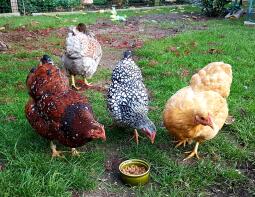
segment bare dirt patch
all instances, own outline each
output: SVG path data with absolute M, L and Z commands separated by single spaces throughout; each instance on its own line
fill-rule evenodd
M 190 29 L 201 30 L 208 29 L 203 23 L 198 23 L 209 20 L 201 15 L 193 14 L 167 13 L 169 14 L 156 14 L 150 15 L 129 17 L 126 22 L 116 23 L 106 19 L 100 19 L 95 23 L 97 24 L 89 25 L 89 29 L 94 33 L 101 44 L 103 49 L 103 56 L 100 65 L 112 69 L 116 63 L 122 56 L 123 51 L 142 47 L 147 40 L 162 38 L 175 35 L 179 33 Z M 44 51 L 60 57 L 64 52 L 65 44 L 65 40 L 68 30 L 66 27 L 55 29 L 51 28 L 29 31 L 26 27 L 22 27 L 15 30 L 9 31 L 1 32 L 0 33 L 1 40 L 10 46 L 11 46 L 7 53 L 16 53 L 17 46 L 29 51 L 38 50 L 42 50 Z M 60 42 L 45 42 L 46 37 L 56 37 L 60 39 Z

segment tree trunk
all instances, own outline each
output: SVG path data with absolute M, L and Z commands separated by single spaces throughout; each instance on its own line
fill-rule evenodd
M 17 0 L 9 0 L 11 1 L 11 5 L 12 13 L 17 13 L 18 11 L 18 5 Z

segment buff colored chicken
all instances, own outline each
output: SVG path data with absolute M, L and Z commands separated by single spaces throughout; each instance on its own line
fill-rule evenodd
M 205 141 L 214 138 L 223 126 L 228 116 L 228 108 L 226 99 L 230 92 L 230 88 L 232 81 L 232 70 L 230 65 L 222 62 L 213 62 L 208 65 L 199 71 L 197 74 L 193 75 L 189 86 L 182 88 L 167 101 L 163 114 L 164 124 L 168 131 L 172 135 L 177 139 L 177 143 L 176 147 L 195 141 L 196 143 L 194 149 L 190 151 L 188 156 L 184 160 L 190 159 L 195 156 L 199 159 L 198 152 L 198 145 Z

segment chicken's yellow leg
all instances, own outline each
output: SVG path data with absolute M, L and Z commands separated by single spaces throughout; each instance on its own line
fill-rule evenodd
M 134 136 L 137 146 L 139 142 L 139 135 L 136 129 L 134 131 Z
M 56 148 L 56 146 L 51 140 L 50 145 L 52 152 L 52 157 L 64 157 L 61 155 L 61 151 L 57 151 Z
M 80 153 L 74 148 L 71 149 L 72 155 L 73 156 L 80 156 Z
M 198 151 L 197 153 L 198 150 L 199 142 L 196 142 L 195 149 L 194 147 L 193 151 L 184 152 L 186 153 L 190 153 L 183 161 L 187 160 L 195 156 L 199 159 L 200 159 L 198 155 Z
M 81 89 L 79 88 L 81 87 L 76 87 L 75 82 L 74 75 L 71 75 L 71 82 L 72 80 L 71 86 L 75 88 L 77 90 Z
M 87 86 L 92 86 L 92 83 L 88 83 L 87 79 L 84 77 L 84 84 Z
M 176 148 L 182 145 L 182 143 L 185 148 L 187 141 L 187 139 L 183 139 L 185 140 L 178 141 L 178 142 L 175 147 Z

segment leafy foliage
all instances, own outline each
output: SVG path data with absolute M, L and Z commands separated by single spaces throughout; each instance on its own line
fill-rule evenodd
M 19 10 L 22 14 L 27 13 L 38 12 L 42 12 L 57 11 L 66 10 L 77 7 L 80 5 L 80 0 L 18 0 Z
M 201 0 L 202 6 L 202 10 L 205 14 L 206 15 L 210 17 L 222 16 L 226 13 L 226 9 L 225 6 L 231 1 L 227 0 Z
M 11 6 L 10 1 L 2 0 L 0 0 L 0 13 L 7 13 L 11 12 Z

